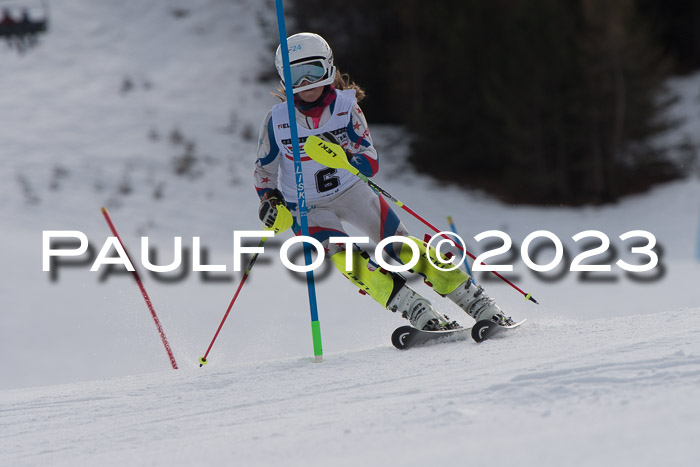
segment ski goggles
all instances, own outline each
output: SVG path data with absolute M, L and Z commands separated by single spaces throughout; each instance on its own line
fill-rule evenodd
M 297 87 L 305 80 L 312 84 L 317 82 L 324 78 L 326 74 L 326 69 L 324 66 L 322 61 L 318 60 L 294 65 L 290 66 L 292 87 Z

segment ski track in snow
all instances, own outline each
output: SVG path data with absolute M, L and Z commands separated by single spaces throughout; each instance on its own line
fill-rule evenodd
M 327 355 L 324 363 L 314 364 L 310 358 L 293 358 L 229 366 L 213 361 L 204 368 L 150 374 L 83 383 L 0 392 L 0 457 L 5 465 L 125 465 L 130 464 L 185 465 L 228 462 L 245 465 L 386 465 L 400 459 L 402 465 L 642 465 L 693 465 L 700 453 L 695 441 L 700 434 L 700 405 L 700 309 L 690 309 L 650 315 L 585 321 L 527 322 L 521 329 L 478 345 L 470 341 L 437 345 L 405 351 L 384 347 Z

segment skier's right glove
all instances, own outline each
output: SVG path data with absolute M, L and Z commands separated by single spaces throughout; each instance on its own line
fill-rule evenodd
M 259 217 L 265 227 L 272 228 L 277 218 L 279 205 L 286 207 L 286 203 L 282 194 L 278 189 L 274 189 L 265 193 L 262 198 L 259 210 Z

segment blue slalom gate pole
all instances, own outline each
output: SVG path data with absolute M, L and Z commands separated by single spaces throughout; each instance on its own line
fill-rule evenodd
M 472 283 L 476 283 L 475 279 L 474 279 L 472 271 L 469 265 L 468 258 L 467 259 L 465 254 L 464 263 L 466 271 L 472 279 Z M 448 215 L 447 218 L 450 228 L 452 232 L 458 235 L 455 224 L 454 223 L 452 217 Z
M 283 70 L 285 86 L 285 91 L 288 111 L 294 162 L 299 212 L 302 235 L 308 237 L 309 233 L 307 217 L 307 210 L 303 179 L 298 133 L 296 121 L 293 92 L 291 74 L 283 4 L 283 0 L 276 0 L 276 9 L 281 52 L 283 61 Z M 318 362 L 322 361 L 322 345 L 320 325 L 318 315 L 315 286 L 313 271 L 307 271 L 306 275 L 310 308 L 313 344 L 315 360 Z M 308 267 L 312 262 L 309 244 L 304 241 L 303 246 L 305 263 Z

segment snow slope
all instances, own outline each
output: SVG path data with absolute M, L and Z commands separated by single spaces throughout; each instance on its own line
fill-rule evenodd
M 0 465 L 71 464 L 196 464 L 206 460 L 246 464 L 389 463 L 423 464 L 437 455 L 450 466 L 484 459 L 505 465 L 620 464 L 657 465 L 670 456 L 674 466 L 696 461 L 698 352 L 700 184 L 696 175 L 603 208 L 512 207 L 478 193 L 441 186 L 406 167 L 407 136 L 398 128 L 371 125 L 383 166 L 375 181 L 437 225 L 446 228 L 445 215 L 453 215 L 460 232 L 475 253 L 485 250 L 472 236 L 489 229 L 505 230 L 518 246 L 531 231 L 547 229 L 561 237 L 571 257 L 583 250 L 570 237 L 583 230 L 598 229 L 610 237 L 616 253 L 599 261 L 635 260 L 618 235 L 637 228 L 653 232 L 663 249 L 660 265 L 648 281 L 619 270 L 588 278 L 566 272 L 546 281 L 525 268 L 518 256 L 495 258 L 516 264 L 511 279 L 541 302 L 537 308 L 503 284 L 476 275 L 507 312 L 529 323 L 515 335 L 479 346 L 468 342 L 400 353 L 389 346 L 390 333 L 405 321 L 362 296 L 339 274 L 319 275 L 318 300 L 325 355 L 323 364 L 313 365 L 306 285 L 282 267 L 273 242 L 257 264 L 203 369 L 196 360 L 204 353 L 242 275 L 232 272 L 232 230 L 257 230 L 257 201 L 251 179 L 258 125 L 275 99 L 268 94 L 276 83 L 257 79 L 273 72 L 270 46 L 277 40 L 272 3 L 247 0 L 70 1 L 52 3 L 51 29 L 38 48 L 21 57 L 1 45 L 0 94 L 0 258 Z M 90 262 L 59 268 L 55 282 L 41 267 L 42 230 L 80 230 L 87 234 L 96 254 L 109 233 L 99 209 L 106 204 L 130 252 L 138 259 L 140 237 L 148 234 L 162 264 L 171 260 L 173 236 L 181 236 L 187 248 L 198 235 L 209 252 L 209 262 L 229 266 L 216 283 L 191 273 L 169 283 L 144 273 L 144 280 L 182 370 L 174 373 L 132 277 L 89 272 Z M 670 82 L 684 97 L 673 112 L 688 118 L 672 140 L 700 142 L 700 74 Z M 414 281 L 442 312 L 469 324 L 455 307 Z M 402 219 L 416 236 L 423 236 L 424 227 L 401 211 Z M 494 457 L 492 445 L 512 445 L 512 450 Z
M 324 364 L 312 363 L 311 358 L 291 358 L 197 370 L 167 372 L 51 387 L 3 391 L 0 422 L 0 455 L 4 465 L 348 465 L 574 465 L 686 466 L 697 465 L 700 407 L 700 309 L 690 309 L 678 312 L 580 322 L 563 320 L 525 325 L 507 337 L 481 343 L 462 342 L 400 352 L 385 346 L 331 355 Z

